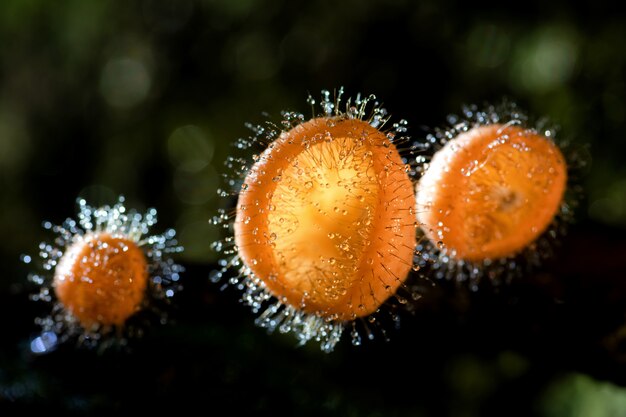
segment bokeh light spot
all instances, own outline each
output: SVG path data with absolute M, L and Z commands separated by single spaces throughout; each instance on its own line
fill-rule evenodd
M 175 129 L 168 139 L 167 144 L 168 155 L 172 163 L 177 166 L 184 165 L 202 168 L 210 163 L 213 157 L 215 146 L 211 137 L 206 131 L 195 125 L 187 125 Z
M 122 109 L 127 109 L 135 106 L 147 98 L 151 85 L 151 76 L 144 62 L 135 58 L 125 57 L 120 58 L 114 58 L 108 61 L 102 71 L 100 82 L 100 90 L 106 102 L 112 107 Z
M 519 88 L 538 93 L 552 90 L 566 83 L 571 77 L 574 72 L 579 53 L 576 41 L 571 33 L 567 30 L 555 27 L 551 27 L 534 32 L 520 47 L 512 64 L 511 74 L 512 80 Z

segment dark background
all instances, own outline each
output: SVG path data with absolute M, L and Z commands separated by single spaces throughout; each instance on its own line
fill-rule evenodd
M 3 0 L 0 9 L 0 415 L 60 411 L 67 414 L 154 413 L 289 415 L 386 416 L 626 416 L 626 206 L 626 45 L 626 18 L 602 1 L 589 1 L 574 8 L 564 1 L 483 5 L 445 0 L 340 1 L 232 0 L 176 1 L 82 1 Z M 322 354 L 314 343 L 299 348 L 291 335 L 269 334 L 253 325 L 253 314 L 239 302 L 236 290 L 221 291 L 207 279 L 218 258 L 209 246 L 222 232 L 208 221 L 225 202 L 217 198 L 225 161 L 236 138 L 251 134 L 243 124 L 278 117 L 281 109 L 310 113 L 305 97 L 342 86 L 348 95 L 375 93 L 396 119 L 406 118 L 416 140 L 429 128 L 444 125 L 447 114 L 458 113 L 463 104 L 496 102 L 507 96 L 534 117 L 547 117 L 560 127 L 559 137 L 572 142 L 590 162 L 581 181 L 585 189 L 575 219 L 555 258 L 542 269 L 496 291 L 487 286 L 474 293 L 446 282 L 427 290 L 412 314 L 403 314 L 400 328 L 389 330 L 390 342 L 380 338 L 355 348 L 346 336 L 333 354 Z M 113 203 L 118 194 L 125 194 L 129 208 L 160 210 L 156 233 L 175 226 L 186 251 L 176 259 L 186 267 L 184 290 L 174 298 L 169 325 L 148 327 L 144 338 L 131 341 L 127 350 L 99 352 L 66 344 L 45 355 L 33 355 L 28 346 L 39 330 L 33 320 L 48 308 L 27 299 L 34 288 L 25 278 L 33 266 L 20 263 L 20 254 L 36 254 L 39 241 L 53 239 L 40 225 L 45 219 L 57 224 L 74 215 L 78 195 L 96 205 Z

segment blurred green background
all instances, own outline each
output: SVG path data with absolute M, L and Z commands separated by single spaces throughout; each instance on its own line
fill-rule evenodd
M 587 1 L 574 8 L 567 1 L 537 1 L 497 6 L 447 0 L 367 0 L 290 2 L 286 0 L 203 0 L 83 1 L 3 0 L 0 4 L 0 309 L 0 413 L 60 411 L 75 414 L 126 411 L 163 412 L 202 407 L 200 415 L 215 414 L 219 409 L 277 415 L 554 416 L 626 417 L 626 373 L 620 327 L 624 320 L 623 283 L 626 248 L 626 17 L 604 1 Z M 270 335 L 253 326 L 253 314 L 237 302 L 238 294 L 207 282 L 218 256 L 209 246 L 222 232 L 208 221 L 225 203 L 216 195 L 235 139 L 251 134 L 244 124 L 278 119 L 281 110 L 309 111 L 306 95 L 345 86 L 347 96 L 374 92 L 396 119 L 407 118 L 413 139 L 442 124 L 464 104 L 496 102 L 507 96 L 534 117 L 548 117 L 591 163 L 584 172 L 585 193 L 561 258 L 540 275 L 509 289 L 475 294 L 443 284 L 386 343 L 373 342 L 357 348 L 345 343 L 333 355 L 322 355 L 314 345 L 296 349 L 292 336 Z M 113 203 L 120 193 L 134 209 L 158 208 L 157 232 L 174 226 L 186 251 L 177 259 L 187 267 L 184 292 L 175 301 L 173 324 L 152 330 L 128 352 L 97 353 L 67 346 L 42 357 L 29 354 L 28 342 L 38 331 L 32 320 L 46 309 L 29 301 L 28 266 L 20 263 L 20 254 L 35 254 L 39 241 L 52 239 L 40 225 L 45 219 L 57 224 L 74 215 L 78 195 L 96 205 Z

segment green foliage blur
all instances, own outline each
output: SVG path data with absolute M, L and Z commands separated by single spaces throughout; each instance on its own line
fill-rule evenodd
M 45 410 L 54 391 L 70 397 L 66 402 L 53 402 L 62 411 L 123 410 L 125 402 L 114 391 L 73 395 L 72 388 L 51 390 L 63 367 L 22 363 L 25 340 L 34 333 L 34 313 L 25 298 L 29 266 L 19 262 L 22 254 L 36 255 L 39 242 L 51 239 L 41 225 L 45 219 L 57 224 L 75 215 L 77 197 L 85 197 L 92 205 L 112 204 L 121 193 L 133 209 L 158 208 L 157 232 L 174 226 L 185 249 L 178 260 L 203 272 L 187 279 L 207 281 L 207 272 L 219 257 L 209 246 L 223 233 L 208 220 L 227 204 L 216 191 L 224 186 L 224 159 L 233 152 L 234 140 L 252 134 L 245 124 L 279 119 L 282 110 L 297 110 L 309 115 L 308 94 L 319 97 L 320 90 L 345 87 L 347 96 L 374 93 L 396 119 L 407 119 L 413 139 L 423 137 L 427 129 L 444 125 L 448 114 L 458 113 L 462 105 L 492 103 L 508 97 L 535 118 L 547 118 L 559 128 L 559 134 L 590 161 L 582 179 L 586 194 L 577 210 L 578 221 L 626 232 L 626 17 L 604 1 L 590 0 L 575 7 L 565 1 L 488 5 L 448 0 L 317 0 L 302 2 L 283 0 L 197 0 L 85 1 L 1 0 L 0 5 L 0 287 L 3 314 L 20 317 L 0 337 L 0 409 Z M 450 351 L 445 362 L 428 368 L 440 395 L 419 395 L 428 382 L 415 382 L 416 393 L 407 387 L 399 390 L 406 398 L 393 398 L 391 390 L 370 389 L 365 400 L 356 389 L 342 385 L 351 379 L 326 377 L 342 373 L 340 361 L 303 350 L 286 363 L 303 367 L 304 375 L 286 365 L 263 365 L 255 383 L 291 392 L 255 394 L 253 384 L 237 382 L 246 375 L 241 366 L 276 361 L 295 344 L 291 340 L 271 349 L 271 345 L 283 336 L 270 336 L 252 326 L 253 316 L 245 311 L 231 329 L 220 323 L 220 317 L 203 318 L 176 334 L 195 356 L 215 345 L 226 359 L 212 384 L 241 393 L 250 411 L 266 412 L 277 407 L 281 394 L 292 407 L 274 414 L 308 415 L 324 412 L 334 415 L 439 415 L 463 417 L 497 415 L 495 405 L 504 388 L 513 415 L 536 415 L 550 417 L 626 417 L 626 389 L 586 375 L 584 370 L 559 369 L 550 374 L 539 372 L 532 359 L 510 347 L 493 353 Z M 387 359 L 389 373 L 371 384 L 405 384 L 398 373 L 411 383 L 421 375 L 405 373 L 403 363 L 429 359 L 406 356 Z M 196 384 L 203 379 L 173 367 L 158 378 L 186 375 Z M 189 334 L 198 331 L 208 334 L 201 342 Z M 234 354 L 248 355 L 239 366 Z M 365 352 L 359 358 L 374 362 Z M 264 359 L 255 348 L 271 355 Z

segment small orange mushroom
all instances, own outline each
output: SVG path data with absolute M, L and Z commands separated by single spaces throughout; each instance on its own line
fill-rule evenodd
M 511 256 L 520 252 L 546 231 L 560 209 L 567 183 L 567 166 L 564 156 L 552 140 L 534 131 L 512 124 L 491 124 L 477 126 L 460 133 L 435 154 L 429 166 L 417 186 L 418 221 L 423 224 L 424 233 L 432 241 L 445 248 L 454 258 L 474 262 Z
M 117 344 L 125 344 L 129 339 L 143 334 L 143 326 L 155 319 L 161 324 L 167 321 L 167 308 L 169 301 L 181 287 L 179 280 L 184 268 L 173 262 L 169 255 L 183 251 L 175 239 L 176 233 L 172 228 L 161 234 L 149 234 L 149 230 L 157 221 L 157 210 L 151 207 L 144 215 L 124 206 L 125 198 L 121 195 L 115 205 L 94 207 L 81 198 L 77 200 L 79 210 L 77 219 L 68 218 L 62 225 L 55 225 L 47 221 L 43 223 L 44 228 L 52 231 L 56 236 L 53 243 L 42 242 L 39 246 L 40 273 L 31 273 L 28 278 L 39 286 L 38 293 L 31 295 L 32 299 L 52 304 L 50 314 L 36 319 L 43 332 L 31 342 L 31 350 L 38 354 L 50 351 L 58 344 L 76 336 L 81 345 L 106 347 Z M 24 263 L 32 262 L 31 256 L 24 256 Z M 142 310 L 140 318 L 134 315 Z
M 64 307 L 76 317 L 85 329 L 100 325 L 108 326 L 113 325 L 120 326 L 133 314 L 138 311 L 144 298 L 148 280 L 148 265 L 145 255 L 136 243 L 126 238 L 113 236 L 107 233 L 87 234 L 83 239 L 72 244 L 60 260 L 54 276 L 53 285 L 57 297 Z

